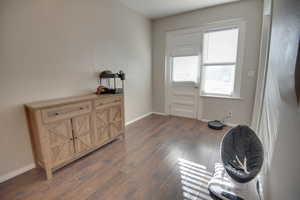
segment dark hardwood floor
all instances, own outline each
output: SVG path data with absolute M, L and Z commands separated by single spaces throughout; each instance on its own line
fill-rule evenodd
M 118 140 L 75 162 L 56 172 L 52 180 L 46 181 L 42 169 L 34 169 L 6 182 L 0 184 L 0 200 L 36 200 L 56 199 L 79 200 L 86 199 L 117 200 L 121 199 L 128 200 L 179 200 L 183 199 L 190 200 L 194 200 L 198 199 L 203 200 L 210 199 L 206 187 L 215 163 L 219 160 L 219 146 L 224 132 L 228 130 L 218 131 L 214 131 L 207 128 L 207 124 L 195 120 L 176 117 L 171 117 L 155 115 L 150 116 L 130 125 L 126 129 L 126 140 Z

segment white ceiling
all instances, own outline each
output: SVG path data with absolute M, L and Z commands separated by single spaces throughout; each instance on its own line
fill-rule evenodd
M 128 7 L 133 9 L 142 14 L 152 19 L 164 17 L 177 14 L 194 10 L 207 7 L 223 4 L 231 2 L 239 1 L 241 0 L 119 0 L 122 2 Z

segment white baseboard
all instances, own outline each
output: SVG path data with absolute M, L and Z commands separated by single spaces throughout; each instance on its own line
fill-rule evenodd
M 152 114 L 160 115 L 165 116 L 169 115 L 168 114 L 159 112 L 152 112 Z
M 151 115 L 152 113 L 153 112 L 148 112 L 150 113 L 145 114 L 134 119 L 130 121 L 125 123 L 125 126 L 129 125 L 144 118 Z
M 231 127 L 235 127 L 239 125 L 238 124 L 230 123 L 226 123 L 224 124 Z M 200 121 L 207 122 L 214 121 L 212 120 L 204 119 L 200 119 Z
M 33 163 L 31 164 L 30 164 L 26 166 L 21 168 L 8 173 L 4 175 L 0 176 L 0 183 L 2 183 L 10 179 L 26 172 L 36 167 L 34 163 Z
M 230 123 L 226 123 L 224 124 L 231 127 L 235 127 L 239 125 L 239 124 Z
M 149 116 L 153 114 L 165 116 L 166 116 L 168 115 L 164 113 L 154 112 L 150 112 L 146 114 L 145 114 L 134 119 L 130 121 L 125 123 L 125 126 L 129 125 L 144 118 Z

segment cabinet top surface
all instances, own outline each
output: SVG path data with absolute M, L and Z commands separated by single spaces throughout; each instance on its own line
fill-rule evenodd
M 69 97 L 55 99 L 42 101 L 33 102 L 31 103 L 25 104 L 25 106 L 31 109 L 39 109 L 56 106 L 63 105 L 71 103 L 76 103 L 76 102 L 92 100 L 102 98 L 112 97 L 117 96 L 123 96 L 123 94 L 102 94 L 104 95 L 88 94 L 90 95 L 86 95 Z

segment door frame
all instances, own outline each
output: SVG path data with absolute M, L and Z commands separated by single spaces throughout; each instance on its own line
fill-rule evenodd
M 165 60 L 165 86 L 164 84 L 165 90 L 165 111 L 167 115 L 171 115 L 171 110 L 170 106 L 171 100 L 170 101 L 172 83 L 171 78 L 172 74 L 171 63 L 172 65 L 171 56 L 171 48 L 172 44 L 171 44 L 174 37 L 178 36 L 182 36 L 196 34 L 201 34 L 204 30 L 200 27 L 196 28 L 194 28 L 178 30 L 166 32 L 166 39 Z M 202 108 L 199 106 L 199 102 L 198 98 L 200 94 L 200 90 L 199 88 L 201 80 L 201 74 L 199 69 L 198 80 L 197 84 L 193 86 L 191 83 L 182 84 L 178 84 L 178 86 L 195 87 L 199 89 L 197 94 L 197 100 L 195 104 L 196 110 L 196 115 L 193 117 L 196 119 L 200 119 L 199 116 L 199 108 Z M 202 63 L 202 57 L 203 56 L 199 55 L 199 68 L 201 67 Z M 184 54 L 181 55 L 184 56 Z
M 265 94 L 265 88 L 267 77 L 268 64 L 269 52 L 271 36 L 272 16 L 271 6 L 272 1 L 268 2 L 270 5 L 265 5 L 265 10 L 263 16 L 262 22 L 261 41 L 260 52 L 259 61 L 256 90 L 255 96 L 255 100 L 253 108 L 252 120 L 251 125 L 251 126 L 257 134 L 259 132 L 262 115 L 263 105 Z
M 192 27 L 174 30 L 167 31 L 165 36 L 166 40 L 165 53 L 164 75 L 165 103 L 165 113 L 168 115 L 172 114 L 169 106 L 170 102 L 170 91 L 171 83 L 170 78 L 171 74 L 170 65 L 170 38 L 175 36 L 193 34 L 197 33 L 204 34 L 206 30 L 220 29 L 224 28 L 238 25 L 242 32 L 241 36 L 242 36 L 240 43 L 242 50 L 245 41 L 246 23 L 243 18 L 236 18 L 232 19 L 212 22 L 197 26 L 198 27 Z M 199 73 L 200 73 L 199 77 L 200 79 L 198 85 L 199 91 L 197 105 L 197 117 L 196 119 L 200 120 L 203 118 L 202 114 L 203 106 L 201 101 L 199 104 L 199 98 L 201 98 L 201 87 L 202 77 L 201 79 L 202 73 L 202 51 L 200 57 L 200 68 Z M 236 77 L 236 81 L 238 81 L 240 86 L 241 79 L 242 67 L 237 71 Z M 244 54 L 243 56 L 243 52 L 239 57 L 241 57 L 238 63 L 242 66 Z

